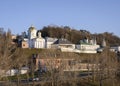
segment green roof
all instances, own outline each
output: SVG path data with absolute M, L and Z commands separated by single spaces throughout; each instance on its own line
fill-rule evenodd
M 79 44 L 86 45 L 91 45 L 93 44 L 87 43 L 81 43 Z

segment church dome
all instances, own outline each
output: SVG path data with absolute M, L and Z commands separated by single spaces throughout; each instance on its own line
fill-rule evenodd
M 30 27 L 29 26 L 29 30 L 31 33 L 34 29 L 35 31 L 36 29 L 33 25 Z

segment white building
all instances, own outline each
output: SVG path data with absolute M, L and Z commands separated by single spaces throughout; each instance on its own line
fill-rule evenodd
M 97 53 L 97 49 L 100 48 L 100 45 L 97 45 L 96 40 L 97 39 L 94 39 L 90 40 L 90 43 L 88 39 L 85 39 L 80 41 L 80 45 L 76 45 L 76 50 L 77 48 L 76 52 L 83 53 Z
M 19 70 L 20 74 L 26 74 L 29 70 L 29 68 L 27 67 L 23 67 Z
M 52 48 L 51 46 L 54 42 L 58 40 L 57 38 L 46 37 L 45 40 L 45 48 L 49 49 Z
M 116 52 L 120 52 L 120 46 L 112 46 L 111 48 L 110 46 L 110 51 Z
M 45 39 L 41 37 L 41 32 L 38 32 L 38 37 L 33 39 L 32 40 L 32 44 L 34 48 L 45 48 Z
M 51 47 L 51 48 L 58 49 L 59 49 L 63 52 L 74 52 L 75 46 L 76 45 L 72 43 L 66 39 L 60 38 L 62 39 L 59 39 L 52 44 Z
M 19 74 L 26 74 L 28 72 L 29 68 L 27 67 L 22 67 L 20 70 L 16 69 L 11 69 L 7 71 L 4 75 L 5 76 L 13 76 Z
M 11 69 L 7 71 L 5 75 L 6 76 L 13 76 L 18 74 L 18 70 L 16 69 Z
M 39 30 L 38 35 L 37 37 L 37 31 L 35 27 L 31 26 L 28 31 L 28 36 L 29 42 L 28 40 L 29 48 L 45 48 L 45 39 L 41 37 L 41 32 Z

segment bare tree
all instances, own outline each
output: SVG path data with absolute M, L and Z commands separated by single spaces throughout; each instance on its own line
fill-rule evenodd
M 15 45 L 12 45 L 11 42 L 12 42 L 11 38 L 11 34 L 10 30 L 7 32 L 6 32 L 2 29 L 0 29 L 0 69 L 1 69 L 6 71 L 10 69 L 12 60 L 11 58 L 12 58 L 16 51 L 16 49 Z

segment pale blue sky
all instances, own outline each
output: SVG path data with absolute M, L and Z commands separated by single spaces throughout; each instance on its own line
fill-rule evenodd
M 66 26 L 66 25 L 79 30 L 80 29 L 84 29 L 89 31 L 92 33 L 100 33 L 108 31 L 106 32 L 111 32 L 119 36 L 120 38 L 120 0 L 0 0 L 0 27 L 2 27 L 6 29 L 10 28 L 13 31 L 11 32 L 17 34 L 17 33 L 21 34 L 21 32 L 26 31 L 28 30 L 32 23 L 37 29 L 42 29 L 44 25 L 45 26 L 50 25 Z

